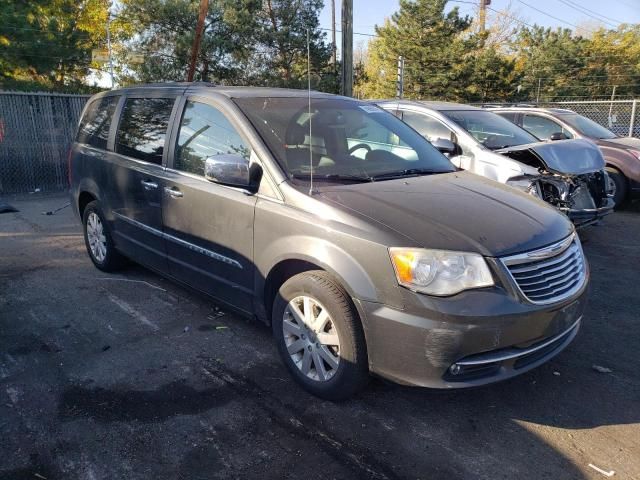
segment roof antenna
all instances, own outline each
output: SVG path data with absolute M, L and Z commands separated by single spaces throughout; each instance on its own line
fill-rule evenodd
M 310 72 L 311 68 L 310 63 L 310 35 L 308 27 L 307 30 L 307 60 L 308 92 L 308 99 L 309 131 L 309 149 L 310 171 L 310 183 L 309 196 L 313 195 L 313 153 L 312 149 L 313 145 L 312 129 L 311 106 L 311 81 Z

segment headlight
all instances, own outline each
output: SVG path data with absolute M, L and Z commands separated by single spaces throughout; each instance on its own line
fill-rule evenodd
M 506 183 L 508 185 L 518 189 L 524 192 L 542 199 L 542 197 L 539 186 L 536 177 L 529 175 L 518 176 L 509 178 Z
M 468 289 L 485 287 L 494 285 L 493 278 L 483 257 L 479 254 L 440 250 L 399 248 L 390 248 L 390 255 L 395 271 L 398 283 L 411 290 L 432 295 L 452 295 Z

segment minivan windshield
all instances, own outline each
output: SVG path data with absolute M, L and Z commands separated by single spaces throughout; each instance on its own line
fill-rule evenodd
M 480 143 L 487 148 L 492 150 L 532 143 L 539 142 L 537 138 L 508 120 L 492 112 L 481 110 L 462 110 L 458 111 L 441 111 L 441 113 L 453 121 L 475 138 Z
M 568 124 L 580 132 L 584 136 L 597 139 L 609 139 L 618 138 L 615 134 L 599 124 L 590 119 L 578 114 L 573 113 L 571 114 L 561 114 L 560 118 Z
M 351 183 L 384 180 L 400 177 L 450 172 L 456 170 L 449 160 L 416 132 L 393 115 L 375 106 L 342 98 L 312 98 L 309 111 L 309 99 L 305 97 L 260 97 L 234 98 L 236 103 L 256 129 L 278 162 L 290 178 L 302 182 L 308 182 L 312 174 L 314 181 L 338 183 Z

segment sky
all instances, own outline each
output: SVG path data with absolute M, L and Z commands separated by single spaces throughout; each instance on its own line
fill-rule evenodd
M 575 29 L 571 24 L 578 25 L 588 22 L 597 22 L 593 17 L 604 17 L 605 27 L 611 28 L 621 22 L 632 23 L 640 23 L 640 0 L 491 0 L 490 9 L 503 10 L 511 3 L 511 11 L 527 23 L 541 25 L 547 27 L 563 27 Z M 383 23 L 385 18 L 390 17 L 398 8 L 399 0 L 353 0 L 354 20 L 354 32 L 371 35 L 375 34 L 374 25 Z M 462 14 L 474 15 L 478 7 L 470 3 L 479 3 L 479 0 L 466 0 L 460 3 L 449 0 L 448 9 L 457 6 Z M 324 0 L 325 7 L 320 16 L 320 26 L 327 29 L 327 38 L 330 42 L 331 36 L 329 30 L 331 26 L 331 0 Z M 335 0 L 336 6 L 336 28 L 340 31 L 340 24 L 341 0 Z M 354 35 L 354 46 L 367 41 L 370 37 L 363 35 Z M 340 50 L 340 37 L 337 33 L 337 45 Z M 582 11 L 574 5 L 579 5 Z

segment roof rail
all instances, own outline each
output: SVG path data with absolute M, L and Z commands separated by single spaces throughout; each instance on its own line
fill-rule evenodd
M 195 82 L 177 81 L 171 81 L 169 82 L 154 82 L 142 84 L 136 84 L 125 87 L 125 88 L 134 87 L 185 87 L 194 86 L 215 87 L 219 85 L 211 82 L 193 81 Z

